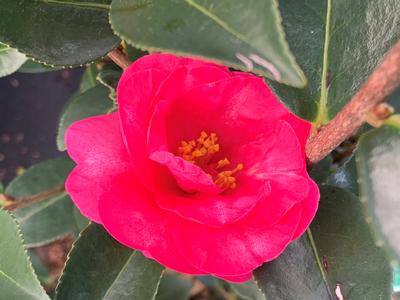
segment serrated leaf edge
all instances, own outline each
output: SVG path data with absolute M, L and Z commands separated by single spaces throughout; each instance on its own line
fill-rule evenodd
M 149 53 L 156 52 L 166 52 L 178 55 L 179 56 L 190 56 L 190 57 L 214 62 L 220 64 L 226 65 L 244 72 L 248 72 L 245 66 L 241 65 L 222 59 L 220 60 L 214 59 L 200 55 L 196 55 L 192 53 L 184 51 L 180 51 L 175 49 L 154 47 L 139 43 L 135 42 L 117 30 L 114 26 L 112 20 L 111 12 L 113 9 L 113 2 L 110 7 L 109 13 L 109 23 L 114 34 L 120 38 L 120 39 L 125 41 L 132 46 L 140 50 L 144 51 L 148 51 Z M 264 78 L 265 74 L 262 72 L 255 69 L 251 72 Z M 290 86 L 293 85 L 285 80 L 281 80 L 280 82 Z M 307 83 L 307 79 L 301 69 L 300 69 L 303 74 L 305 80 L 305 84 Z M 273 76 L 270 76 L 269 79 L 274 80 Z
M 21 245 L 23 249 L 25 254 L 25 258 L 29 268 L 32 273 L 34 279 L 37 284 L 42 292 L 44 293 L 42 294 L 47 296 L 46 300 L 47 299 L 51 300 L 50 299 L 40 282 L 32 265 L 31 261 L 27 252 L 27 248 L 25 247 L 24 240 L 19 224 L 14 215 L 11 214 L 4 210 L 5 209 L 0 208 L 0 213 L 4 213 L 6 215 L 10 216 L 16 226 L 17 233 L 21 243 Z M 5 274 L 4 272 L 0 271 L 1 273 L 6 275 L 8 278 L 12 278 Z M 11 280 L 13 281 L 17 283 L 15 280 Z M 44 299 L 38 298 L 39 299 L 43 300 Z

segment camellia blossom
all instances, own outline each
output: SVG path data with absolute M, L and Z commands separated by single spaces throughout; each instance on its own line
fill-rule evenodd
M 188 274 L 210 274 L 230 281 L 239 282 L 250 279 L 253 270 L 265 262 L 275 259 L 291 241 L 298 238 L 306 229 L 315 215 L 319 198 L 319 189 L 306 172 L 304 147 L 310 131 L 310 124 L 289 112 L 277 99 L 261 78 L 246 73 L 229 71 L 226 67 L 194 59 L 182 58 L 167 54 L 151 54 L 136 61 L 122 74 L 117 91 L 118 112 L 89 118 L 74 123 L 65 134 L 68 152 L 77 165 L 67 179 L 66 188 L 76 205 L 87 218 L 102 225 L 119 242 L 142 253 L 171 269 Z

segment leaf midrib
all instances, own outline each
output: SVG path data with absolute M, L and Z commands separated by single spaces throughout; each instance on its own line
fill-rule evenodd
M 106 298 L 111 291 L 113 287 L 118 280 L 121 275 L 133 258 L 137 253 L 137 251 L 134 251 L 129 257 L 124 265 L 118 273 L 117 275 L 110 286 L 109 287 L 102 298 L 100 299 L 106 299 Z
M 39 213 L 47 208 L 52 205 L 60 199 L 66 196 L 67 194 L 64 192 L 63 192 L 59 195 L 51 197 L 53 198 L 48 199 L 48 201 L 45 205 L 41 206 L 37 209 L 33 210 L 29 213 L 20 218 L 17 218 L 18 222 L 21 224 L 33 216 Z
M 252 44 L 246 37 L 239 32 L 234 29 L 227 23 L 207 9 L 203 6 L 195 2 L 195 0 L 184 0 L 188 5 L 199 11 L 207 17 L 208 17 L 218 25 L 237 38 L 243 42 L 249 45 L 261 54 L 264 52 L 263 49 L 259 49 L 256 45 Z M 279 36 L 281 44 L 285 51 L 285 55 L 290 62 L 293 68 L 296 72 L 300 79 L 305 82 L 307 81 L 301 69 L 299 69 L 296 62 L 294 56 L 290 52 L 289 47 L 286 40 L 281 36 L 285 34 L 279 30 Z M 272 72 L 270 70 L 266 70 L 273 76 Z M 277 27 L 279 28 L 280 23 Z
M 48 297 L 44 298 L 42 298 L 37 295 L 32 293 L 24 287 L 14 279 L 8 275 L 4 272 L 0 270 L 0 276 L 2 276 L 4 277 L 18 288 L 28 295 L 32 296 L 35 300 L 36 299 L 40 300 L 49 299 Z
M 327 79 L 328 75 L 329 59 L 330 34 L 330 25 L 332 10 L 332 0 L 327 0 L 327 4 L 326 19 L 324 43 L 323 56 L 322 70 L 321 79 L 321 89 L 317 115 L 314 121 L 314 123 L 317 128 L 327 123 L 329 120 L 327 108 L 328 90 Z
M 90 2 L 73 2 L 61 0 L 38 0 L 36 1 L 41 2 L 49 4 L 63 5 L 80 7 L 87 8 L 93 8 L 104 9 L 108 10 L 110 6 L 111 5 L 105 4 L 96 3 Z

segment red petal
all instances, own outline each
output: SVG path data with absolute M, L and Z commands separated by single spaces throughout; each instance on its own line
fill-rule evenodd
M 100 196 L 107 188 L 112 177 L 127 170 L 132 168 L 130 159 L 123 143 L 117 113 L 100 116 L 90 118 L 76 122 L 67 129 L 66 136 L 66 143 L 69 155 L 78 165 L 70 174 L 66 182 L 66 189 L 69 194 L 76 205 L 84 215 L 93 221 L 101 223 L 98 213 L 98 201 Z
M 220 228 L 208 228 L 203 225 L 184 221 L 174 226 L 178 246 L 181 250 L 181 254 L 199 270 L 220 277 L 244 275 L 252 271 L 266 261 L 271 261 L 281 254 L 292 239 L 293 234 L 301 217 L 301 205 L 297 204 L 277 223 L 271 227 L 265 229 L 261 223 L 259 228 L 249 228 L 240 224 L 233 224 Z
M 317 211 L 320 196 L 319 189 L 316 183 L 307 175 L 310 187 L 309 195 L 303 200 L 302 205 L 303 206 L 302 217 L 297 228 L 295 234 L 294 232 L 293 240 L 301 236 L 306 230 L 309 226 L 315 215 Z
M 99 207 L 101 219 L 104 227 L 113 237 L 121 243 L 131 248 L 143 251 L 146 256 L 153 258 L 162 264 L 177 271 L 190 274 L 203 274 L 186 261 L 178 252 L 173 242 L 173 237 L 176 233 L 170 229 L 170 224 L 176 223 L 176 217 L 159 209 L 152 201 L 152 195 L 144 189 L 137 179 L 134 173 L 128 172 L 115 178 L 109 183 L 111 187 L 110 191 L 103 194 L 100 200 Z

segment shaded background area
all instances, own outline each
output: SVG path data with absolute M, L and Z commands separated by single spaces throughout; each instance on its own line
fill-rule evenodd
M 0 79 L 0 181 L 6 184 L 16 176 L 17 171 L 21 168 L 26 168 L 35 163 L 51 158 L 61 156 L 66 154 L 57 150 L 56 143 L 56 136 L 59 116 L 65 103 L 78 88 L 83 69 L 77 68 L 36 74 L 16 73 Z

